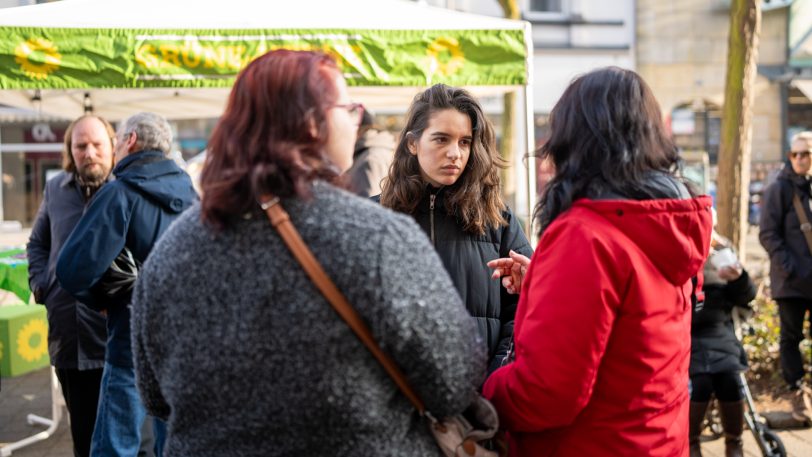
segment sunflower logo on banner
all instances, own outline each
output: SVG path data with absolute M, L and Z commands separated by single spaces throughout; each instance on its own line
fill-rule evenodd
M 17 352 L 22 358 L 28 362 L 33 362 L 47 355 L 47 326 L 44 320 L 39 318 L 32 319 L 23 326 L 18 333 L 17 338 Z
M 41 38 L 30 38 L 15 48 L 15 60 L 20 66 L 23 72 L 28 76 L 34 79 L 43 80 L 51 73 L 58 69 L 61 63 L 62 56 L 57 50 L 56 46 L 49 40 Z
M 431 76 L 437 73 L 447 77 L 454 74 L 465 64 L 465 57 L 458 40 L 450 37 L 439 37 L 429 44 L 427 51 L 429 58 L 429 68 Z

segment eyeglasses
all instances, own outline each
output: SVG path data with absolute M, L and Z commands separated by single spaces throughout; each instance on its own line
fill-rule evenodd
M 356 125 L 360 125 L 362 120 L 365 109 L 363 104 L 359 103 L 350 103 L 348 104 L 334 104 L 329 107 L 332 108 L 342 108 L 347 110 L 351 117 L 354 117 Z
M 803 151 L 799 152 L 791 151 L 789 154 L 790 158 L 795 159 L 801 158 L 805 159 L 810 157 L 810 151 Z

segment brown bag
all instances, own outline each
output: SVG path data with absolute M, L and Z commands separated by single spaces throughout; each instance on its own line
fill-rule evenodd
M 494 438 L 498 431 L 498 416 L 495 409 L 491 403 L 479 395 L 463 414 L 439 420 L 431 415 L 426 409 L 422 401 L 409 385 L 405 377 L 393 360 L 384 353 L 373 337 L 371 332 L 358 314 L 326 274 L 291 222 L 288 213 L 281 207 L 278 197 L 266 197 L 261 200 L 260 205 L 291 252 L 316 286 L 381 365 L 421 415 L 427 419 L 430 430 L 443 454 L 448 457 L 497 457 L 505 451 L 504 445 L 499 453 L 485 448 L 482 443 Z

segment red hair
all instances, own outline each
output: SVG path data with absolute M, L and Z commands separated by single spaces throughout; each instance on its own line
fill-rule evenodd
M 281 197 L 310 197 L 310 183 L 317 178 L 335 182 L 341 172 L 324 154 L 328 133 L 326 118 L 328 108 L 338 97 L 335 79 L 340 73 L 333 59 L 321 53 L 303 51 L 275 50 L 255 59 L 239 74 L 230 94 L 226 109 L 216 126 L 208 143 L 206 160 L 201 177 L 202 198 L 201 202 L 202 220 L 220 230 L 240 216 L 257 208 L 257 197 L 266 193 Z

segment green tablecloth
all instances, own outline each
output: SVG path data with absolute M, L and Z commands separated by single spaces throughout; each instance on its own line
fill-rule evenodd
M 10 249 L 0 250 L 0 289 L 6 290 L 11 292 L 21 299 L 24 303 L 28 304 L 31 294 L 28 282 L 28 264 L 25 249 Z

